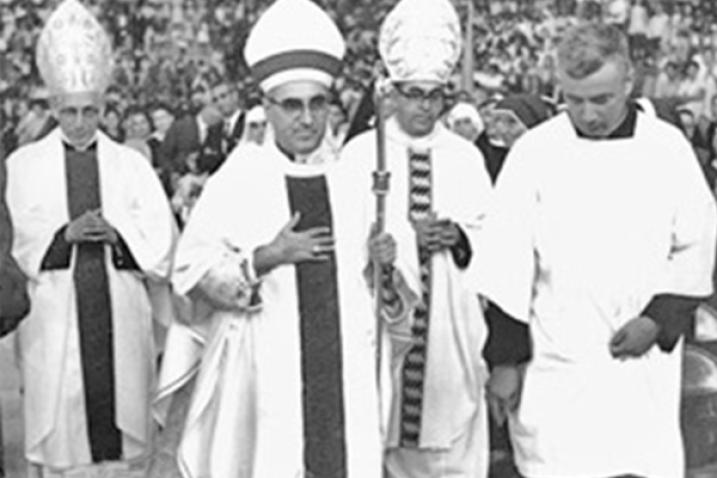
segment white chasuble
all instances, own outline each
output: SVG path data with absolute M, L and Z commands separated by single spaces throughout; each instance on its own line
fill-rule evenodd
M 375 372 L 375 322 L 371 299 L 363 276 L 365 236 L 356 234 L 351 206 L 336 203 L 330 172 L 333 162 L 313 161 L 303 164 L 292 162 L 271 142 L 261 146 L 243 146 L 235 149 L 223 167 L 209 180 L 180 240 L 173 279 L 178 294 L 201 288 L 206 297 L 196 300 L 188 330 L 203 326 L 201 363 L 178 454 L 179 467 L 186 478 L 229 476 L 249 478 L 305 476 L 304 443 L 301 324 L 296 267 L 292 265 L 279 266 L 262 277 L 255 278 L 251 261 L 254 248 L 270 243 L 291 217 L 287 185 L 290 178 L 315 178 L 327 175 L 333 226 L 340 328 L 344 428 L 347 477 L 380 478 L 382 457 L 380 412 Z
M 59 128 L 44 139 L 20 149 L 8 159 L 8 181 L 7 200 L 15 227 L 13 254 L 29 280 L 28 286 L 32 305 L 31 313 L 18 329 L 19 357 L 24 386 L 25 433 L 25 451 L 28 461 L 60 469 L 86 465 L 92 462 L 88 447 L 73 271 L 74 258 L 67 269 L 41 271 L 41 263 L 57 231 L 69 221 L 63 144 Z M 155 358 L 152 325 L 153 313 L 148 285 L 157 291 L 169 275 L 175 230 L 171 213 L 156 175 L 143 157 L 97 133 L 97 155 L 102 214 L 124 240 L 142 272 L 115 269 L 108 245 L 105 256 L 112 310 L 112 329 L 114 357 L 116 425 L 122 434 L 123 459 L 133 459 L 147 454 L 151 438 L 149 407 L 154 385 Z
M 484 319 L 476 293 L 469 282 L 467 272 L 456 265 L 449 250 L 434 253 L 430 258 L 431 279 L 426 361 L 422 392 L 421 420 L 418 450 L 448 451 L 461 439 L 476 443 L 477 457 L 472 451 L 468 459 L 483 463 L 478 467 L 487 471 L 488 449 L 483 386 L 487 373 L 481 354 L 486 334 Z M 386 148 L 387 168 L 390 173 L 390 189 L 386 201 L 386 231 L 396 239 L 398 252 L 397 267 L 416 296 L 420 297 L 422 288 L 416 234 L 409 217 L 409 200 L 410 188 L 409 155 L 411 151 L 429 155 L 431 164 L 431 212 L 441 219 L 449 219 L 457 223 L 466 236 L 473 251 L 482 218 L 491 194 L 491 187 L 481 154 L 473 145 L 438 124 L 432 134 L 421 139 L 411 138 L 401 131 L 396 119 L 388 119 L 386 127 Z M 372 171 L 376 168 L 376 136 L 373 130 L 350 141 L 343 150 L 339 164 L 346 186 L 363 192 L 363 200 L 356 203 L 356 219 L 365 231 L 369 231 L 375 215 L 374 198 L 371 192 Z M 391 364 L 393 390 L 386 446 L 396 448 L 400 443 L 403 356 L 395 356 Z M 476 432 L 472 427 L 480 423 Z

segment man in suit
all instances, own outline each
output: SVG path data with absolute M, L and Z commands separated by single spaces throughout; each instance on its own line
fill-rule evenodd
M 207 104 L 195 115 L 189 115 L 179 118 L 172 123 L 159 149 L 159 165 L 163 183 L 171 189 L 176 180 L 187 172 L 199 169 L 206 162 L 199 159 L 204 157 L 208 158 L 217 152 L 221 152 L 221 141 L 220 130 L 211 127 L 221 124 L 221 114 L 214 104 Z M 204 167 L 212 169 L 209 165 Z
M 223 152 L 224 158 L 234 149 L 242 135 L 245 122 L 245 113 L 241 107 L 241 102 L 238 89 L 235 84 L 225 79 L 224 79 L 213 85 L 211 92 L 213 101 L 223 118 L 221 125 Z

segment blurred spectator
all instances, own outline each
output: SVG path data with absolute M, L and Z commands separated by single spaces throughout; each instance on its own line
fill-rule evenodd
M 517 139 L 526 131 L 549 118 L 552 112 L 549 105 L 540 97 L 532 95 L 513 95 L 499 101 L 491 108 L 486 116 L 486 132 L 479 137 L 476 143 L 483 154 L 486 164 L 486 168 L 493 182 L 496 182 L 502 168 L 508 152 Z
M 476 108 L 471 104 L 464 102 L 459 102 L 455 104 L 446 117 L 446 121 L 448 128 L 473 143 L 475 143 L 479 136 L 485 130 L 485 125 Z
M 329 107 L 328 126 L 328 130 L 326 138 L 337 150 L 343 145 L 347 135 L 349 126 L 347 113 L 342 103 L 337 99 L 333 99 Z
M 154 104 L 149 108 L 150 116 L 154 129 L 147 141 L 152 153 L 153 163 L 156 170 L 159 169 L 159 149 L 165 138 L 166 134 L 174 120 L 174 115 L 170 106 L 162 102 Z
M 222 122 L 217 127 L 221 129 L 222 143 L 221 155 L 225 158 L 237 144 L 243 133 L 245 121 L 245 113 L 242 109 L 240 96 L 236 84 L 226 79 L 218 79 L 211 88 L 211 92 L 212 100 L 222 117 Z
M 115 106 L 108 104 L 106 107 L 102 117 L 101 126 L 104 133 L 114 140 L 122 143 L 124 139 L 124 133 L 122 129 L 122 116 L 119 109 Z
M 629 20 L 627 30 L 630 46 L 633 56 L 642 56 L 646 50 L 648 45 L 649 19 L 648 10 L 645 4 L 645 0 L 633 0 L 629 15 Z
M 57 124 L 56 120 L 51 116 L 46 92 L 43 92 L 34 94 L 29 103 L 29 108 L 24 117 L 20 118 L 16 128 L 17 144 L 18 147 L 42 138 L 54 128 Z
M 647 33 L 650 51 L 651 55 L 656 55 L 662 48 L 669 38 L 669 17 L 664 8 L 662 1 L 660 0 L 652 2 L 654 10 L 648 21 L 648 31 Z
M 684 107 L 690 110 L 695 120 L 699 120 L 702 114 L 704 101 L 706 94 L 706 87 L 705 76 L 700 73 L 700 66 L 696 61 L 692 60 L 687 63 L 684 77 L 677 91 L 684 103 Z
M 155 161 L 152 156 L 152 151 L 148 142 L 152 133 L 153 129 L 152 121 L 148 113 L 143 107 L 136 105 L 132 105 L 125 110 L 123 128 L 125 133 L 124 144 L 138 151 L 144 156 L 154 165 Z
M 685 135 L 690 142 L 698 158 L 704 175 L 709 185 L 711 190 L 715 190 L 717 175 L 717 171 L 712 165 L 711 160 L 710 147 L 706 138 L 698 127 L 696 119 L 692 110 L 683 106 L 678 110 L 678 114 L 681 127 Z
M 257 105 L 249 110 L 246 115 L 246 125 L 238 145 L 251 144 L 261 145 L 265 142 L 267 134 L 267 122 L 266 113 L 264 109 L 261 105 Z
M 661 98 L 672 97 L 677 96 L 680 88 L 681 79 L 677 63 L 670 61 L 665 66 L 663 72 L 658 75 L 655 87 L 654 97 Z

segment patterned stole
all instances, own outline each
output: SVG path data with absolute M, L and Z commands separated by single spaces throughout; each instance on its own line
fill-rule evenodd
M 332 252 L 326 261 L 300 263 L 295 265 L 300 318 L 302 381 L 303 386 L 304 462 L 307 478 L 343 478 L 347 477 L 346 458 L 342 358 L 342 340 L 340 326 L 340 313 L 338 300 L 336 258 Z M 292 215 L 298 211 L 303 215 L 295 230 L 304 230 L 315 227 L 325 226 L 333 230 L 332 218 L 325 176 L 302 178 L 287 177 L 286 182 Z
M 112 317 L 109 285 L 105 262 L 105 249 L 102 243 L 80 243 L 75 248 L 76 258 L 73 273 L 78 319 L 80 350 L 89 441 L 93 462 L 97 462 L 120 459 L 122 454 L 122 434 L 115 424 L 115 384 Z M 68 207 L 70 219 L 75 219 L 87 211 L 101 207 L 101 196 L 99 186 L 99 172 L 96 146 L 84 151 L 76 151 L 66 145 L 65 160 Z
M 415 343 L 406 355 L 402 371 L 402 385 L 400 445 L 407 448 L 415 448 L 419 446 L 422 413 L 424 380 L 427 351 L 432 276 L 431 255 L 425 248 L 418 246 L 418 253 L 421 293 L 421 299 L 414 312 L 413 338 Z M 409 149 L 409 220 L 414 221 L 425 220 L 430 217 L 432 205 L 432 185 L 431 158 L 428 152 L 416 152 Z

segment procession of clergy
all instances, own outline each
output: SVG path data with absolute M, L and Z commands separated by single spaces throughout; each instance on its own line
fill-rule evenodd
M 378 45 L 388 78 L 380 84 L 392 107 L 381 128 L 354 137 L 337 156 L 324 140 L 332 80 L 341 71 L 344 42 L 332 20 L 311 0 L 275 0 L 251 30 L 243 55 L 262 89 L 273 142 L 237 147 L 207 183 L 180 236 L 157 176 L 143 156 L 107 138 L 97 127 L 111 66 L 110 44 L 98 21 L 76 0 L 63 0 L 48 20 L 37 45 L 37 66 L 50 91 L 59 127 L 45 138 L 20 149 L 8 157 L 4 212 L 12 221 L 12 250 L 3 250 L 0 279 L 3 326 L 17 326 L 17 351 L 22 380 L 28 476 L 40 478 L 179 476 L 186 478 L 486 478 L 489 462 L 488 414 L 508 425 L 518 471 L 526 478 L 678 478 L 684 476 L 684 455 L 679 423 L 682 337 L 699 302 L 711 294 L 717 223 L 716 207 L 689 144 L 678 130 L 629 102 L 633 76 L 623 33 L 601 23 L 577 26 L 565 33 L 557 52 L 566 111 L 528 131 L 512 148 L 494 189 L 477 148 L 436 122 L 443 110 L 443 90 L 461 54 L 462 39 L 458 17 L 449 0 L 400 0 L 383 22 Z M 377 154 L 384 158 L 390 177 L 374 176 Z M 385 200 L 377 223 L 375 191 Z M 156 342 L 157 324 L 167 332 Z

